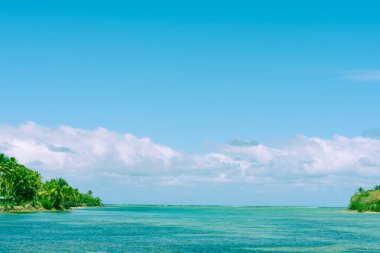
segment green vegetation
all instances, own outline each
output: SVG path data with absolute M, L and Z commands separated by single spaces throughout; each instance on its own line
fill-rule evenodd
M 360 187 L 356 193 L 351 197 L 350 203 L 348 207 L 348 209 L 353 210 L 355 210 L 359 212 L 364 212 L 369 211 L 380 212 L 380 185 L 376 185 L 372 190 L 365 190 L 364 188 Z
M 101 206 L 102 204 L 100 198 L 95 198 L 90 191 L 84 194 L 73 188 L 62 178 L 49 180 L 51 181 L 42 182 L 42 177 L 38 172 L 28 169 L 23 165 L 18 163 L 16 159 L 7 157 L 3 154 L 0 154 L 0 204 L 1 210 L 13 210 L 15 206 L 32 207 L 36 209 L 52 209 L 61 210 L 68 209 L 72 207 L 87 206 Z

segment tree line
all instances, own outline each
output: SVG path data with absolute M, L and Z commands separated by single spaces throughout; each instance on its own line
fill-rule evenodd
M 372 189 L 367 190 L 362 187 L 360 187 L 356 193 L 351 197 L 350 203 L 348 207 L 348 209 L 353 210 L 355 210 L 359 212 L 372 211 L 376 212 L 380 212 L 380 185 L 377 185 Z
M 4 205 L 19 206 L 30 204 L 35 207 L 42 207 L 46 209 L 55 209 L 60 210 L 67 209 L 71 207 L 86 206 L 101 206 L 102 204 L 101 199 L 93 196 L 92 192 L 80 193 L 78 189 L 71 187 L 63 178 L 54 179 L 44 182 L 43 183 L 41 174 L 28 168 L 21 164 L 13 157 L 10 158 L 3 154 L 0 154 L 0 196 L 1 200 L 0 204 Z

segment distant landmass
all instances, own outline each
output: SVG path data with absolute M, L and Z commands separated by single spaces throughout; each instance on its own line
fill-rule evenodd
M 80 193 L 78 189 L 71 187 L 63 178 L 51 179 L 50 181 L 42 182 L 42 177 L 39 173 L 28 168 L 21 164 L 13 157 L 10 158 L 3 154 L 0 154 L 0 211 L 12 211 L 27 212 L 34 211 L 57 210 L 66 210 L 73 207 L 94 206 L 101 206 L 102 202 L 100 198 L 93 196 L 92 191 L 88 191 L 87 193 Z
M 356 193 L 351 197 L 350 203 L 348 207 L 348 209 L 353 210 L 355 210 L 359 212 L 366 212 L 371 211 L 376 212 L 380 212 L 380 185 L 376 185 L 373 189 L 369 190 L 365 190 L 364 188 L 360 187 Z

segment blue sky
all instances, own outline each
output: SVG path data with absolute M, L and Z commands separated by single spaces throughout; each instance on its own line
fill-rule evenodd
M 237 138 L 254 140 L 259 143 L 271 143 L 301 135 L 329 139 L 336 135 L 354 138 L 369 130 L 373 132 L 380 128 L 380 119 L 377 115 L 380 107 L 380 68 L 378 59 L 380 55 L 380 21 L 378 1 L 240 1 L 190 1 L 185 3 L 176 1 L 142 1 L 138 3 L 130 1 L 10 1 L 0 3 L 0 52 L 1 124 L 17 126 L 29 121 L 51 128 L 63 125 L 89 130 L 101 127 L 120 133 L 127 132 L 139 137 L 149 137 L 155 142 L 181 152 L 192 153 L 214 152 L 221 145 Z

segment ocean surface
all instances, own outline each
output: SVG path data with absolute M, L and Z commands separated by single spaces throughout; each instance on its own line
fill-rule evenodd
M 96 208 L 87 208 L 64 212 L 27 213 L 21 214 L 0 213 L 0 252 L 36 252 L 41 253 L 50 252 L 157 252 L 321 252 L 380 252 L 380 214 L 362 214 L 345 212 L 344 208 L 249 207 L 182 206 L 111 206 Z

